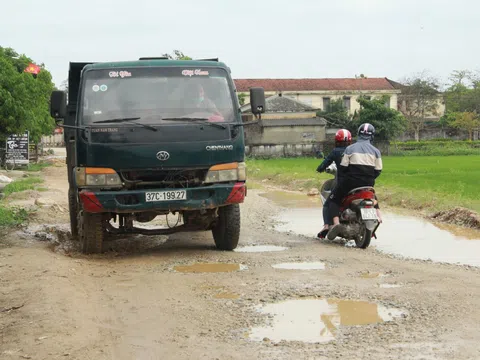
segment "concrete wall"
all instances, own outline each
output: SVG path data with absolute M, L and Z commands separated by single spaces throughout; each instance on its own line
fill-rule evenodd
M 468 140 L 468 132 L 462 130 L 449 128 L 443 129 L 439 126 L 429 126 L 424 129 L 420 131 L 420 140 L 446 139 L 459 140 Z M 410 131 L 407 131 L 397 138 L 396 140 L 401 141 L 414 141 L 415 139 L 414 132 Z M 478 140 L 478 131 L 474 135 L 474 140 Z
M 290 126 L 268 127 L 263 127 L 259 125 L 252 125 L 245 128 L 245 137 L 246 145 L 274 145 L 297 144 L 299 145 L 316 143 L 324 141 L 326 136 L 325 131 L 325 126 Z
M 310 156 L 314 156 L 317 150 L 322 150 L 323 148 L 322 144 L 286 144 L 282 145 L 250 145 L 246 146 L 246 155 L 252 157 L 270 158 L 281 157 L 291 157 Z

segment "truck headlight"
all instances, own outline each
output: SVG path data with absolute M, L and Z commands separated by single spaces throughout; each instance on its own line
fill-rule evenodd
M 246 165 L 243 161 L 242 163 L 232 163 L 216 165 L 210 168 L 205 178 L 204 183 L 232 182 L 233 181 L 246 181 Z
M 117 187 L 122 185 L 121 179 L 115 170 L 108 168 L 90 168 L 76 167 L 75 172 L 76 182 L 78 186 L 92 186 L 96 187 L 107 186 Z

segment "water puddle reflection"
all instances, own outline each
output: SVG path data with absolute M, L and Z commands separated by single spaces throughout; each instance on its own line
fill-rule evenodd
M 299 270 L 324 270 L 326 265 L 322 262 L 300 262 L 298 263 L 284 263 L 272 265 L 272 267 L 278 269 Z
M 234 250 L 234 252 L 252 253 L 263 252 L 268 252 L 283 251 L 289 249 L 286 247 L 277 246 L 269 245 L 255 245 L 251 246 L 239 247 Z
M 229 272 L 233 272 L 246 269 L 246 267 L 242 265 L 238 264 L 218 263 L 197 263 L 192 265 L 178 266 L 174 266 L 174 270 L 178 272 L 187 273 L 216 273 Z
M 448 224 L 433 223 L 418 217 L 383 212 L 382 216 L 384 221 L 377 230 L 378 239 L 372 239 L 371 246 L 382 252 L 398 255 L 409 258 L 475 266 L 480 266 L 480 241 L 473 240 L 480 240 L 480 231 L 470 229 Z M 274 219 L 280 223 L 275 229 L 281 232 L 290 232 L 314 238 L 323 225 L 322 206 L 319 202 L 317 207 L 303 206 L 305 201 L 310 202 L 309 198 L 305 194 L 299 203 L 291 206 Z M 291 202 L 297 201 L 299 194 L 283 193 L 284 197 L 291 198 Z M 289 201 L 279 200 L 278 205 L 289 203 Z M 274 195 L 274 199 L 279 195 Z
M 333 341 L 338 331 L 341 326 L 364 325 L 374 324 L 393 320 L 405 316 L 405 312 L 397 309 L 390 309 L 378 304 L 362 301 L 331 299 L 309 299 L 305 300 L 291 300 L 256 308 L 259 312 L 274 316 L 270 326 L 252 328 L 249 338 L 259 342 L 268 339 L 274 342 L 287 341 L 298 341 L 312 343 Z
M 378 287 L 383 288 L 387 288 L 385 289 L 392 288 L 399 288 L 403 286 L 400 284 L 395 284 L 385 283 L 381 283 L 383 284 L 379 284 Z

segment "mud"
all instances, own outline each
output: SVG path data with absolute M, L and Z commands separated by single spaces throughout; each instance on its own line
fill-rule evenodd
M 432 219 L 446 223 L 470 227 L 475 229 L 480 230 L 480 216 L 475 212 L 465 208 L 458 207 L 458 208 L 453 209 L 445 211 L 441 211 L 436 213 L 431 216 Z M 476 238 L 480 238 L 478 234 Z
M 160 237 L 124 236 L 106 241 L 104 254 L 85 256 L 78 251 L 78 243 L 69 238 L 68 211 L 38 207 L 30 223 L 10 233 L 0 241 L 0 309 L 16 309 L 0 313 L 0 358 L 15 359 L 25 356 L 34 359 L 281 359 L 442 359 L 480 359 L 479 311 L 471 310 L 480 308 L 480 269 L 424 262 L 413 259 L 403 260 L 371 248 L 364 250 L 345 248 L 342 243 L 323 242 L 290 232 L 277 232 L 275 218 L 286 209 L 260 194 L 265 191 L 251 190 L 242 208 L 242 230 L 238 252 L 216 251 L 211 233 L 186 233 Z M 63 209 L 68 208 L 65 164 L 42 171 L 48 191 L 41 194 Z M 246 269 L 222 272 L 177 272 L 174 267 L 188 267 L 197 264 L 245 265 Z M 277 269 L 274 265 L 324 263 L 325 270 Z M 312 220 L 312 215 L 322 210 L 312 206 L 303 225 L 307 234 L 321 224 L 321 218 Z M 283 335 L 284 326 L 273 328 L 277 324 L 282 324 L 282 315 L 301 325 L 288 327 L 300 335 L 294 342 L 290 331 Z M 286 303 L 297 304 L 302 301 L 313 302 L 316 306 L 294 306 L 278 309 Z M 362 273 L 382 273 L 389 277 L 361 278 Z M 249 337 L 261 328 L 270 332 L 259 334 L 256 342 Z M 305 326 L 315 332 L 305 334 L 303 318 L 313 320 Z M 161 225 L 166 219 L 158 218 L 155 223 Z M 399 283 L 402 287 L 384 287 Z

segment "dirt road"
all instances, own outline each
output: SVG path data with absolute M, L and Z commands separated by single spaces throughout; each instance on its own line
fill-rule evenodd
M 210 233 L 188 234 L 149 238 L 140 236 L 121 239 L 107 245 L 109 251 L 103 255 L 85 256 L 76 251 L 76 245 L 67 238 L 66 169 L 61 165 L 43 170 L 49 191 L 19 195 L 14 200 L 24 205 L 51 204 L 44 199 L 55 200 L 53 207 L 40 207 L 29 227 L 9 235 L 0 246 L 0 359 L 362 359 L 480 359 L 480 275 L 478 269 L 465 267 L 395 259 L 371 249 L 359 250 L 286 233 L 274 232 L 270 216 L 280 213 L 280 208 L 255 190 L 249 191 L 247 201 L 242 207 L 242 232 L 240 246 L 269 245 L 279 248 L 264 248 L 270 252 L 220 252 L 215 250 Z M 282 263 L 308 263 L 312 270 L 292 270 Z M 259 246 L 244 250 L 263 250 Z

